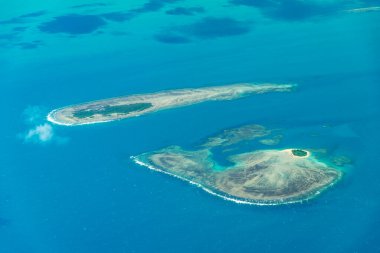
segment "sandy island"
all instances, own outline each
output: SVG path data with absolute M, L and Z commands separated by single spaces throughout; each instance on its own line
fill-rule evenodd
M 260 84 L 243 83 L 237 84 L 201 88 L 170 90 L 154 93 L 133 95 L 113 98 L 89 102 L 81 104 L 73 105 L 53 110 L 47 115 L 47 120 L 55 124 L 70 126 L 99 123 L 113 121 L 141 115 L 161 110 L 190 105 L 207 101 L 231 100 L 250 95 L 271 92 L 285 92 L 290 91 L 296 86 L 293 84 Z

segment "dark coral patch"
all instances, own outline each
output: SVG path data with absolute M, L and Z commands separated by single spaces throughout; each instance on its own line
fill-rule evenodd
M 223 37 L 236 36 L 245 34 L 250 32 L 250 27 L 248 22 L 242 22 L 231 18 L 223 17 L 225 18 L 206 17 L 192 24 L 180 26 L 172 27 L 170 29 L 166 29 L 162 31 L 154 37 L 159 42 L 176 44 L 192 42 L 191 38 L 202 39 L 214 39 Z
M 276 5 L 277 5 L 278 0 L 231 0 L 230 2 L 233 4 L 238 5 L 242 5 L 256 7 L 261 8 L 272 7 Z
M 64 33 L 74 35 L 86 34 L 91 33 L 97 30 L 107 23 L 100 17 L 95 15 L 85 15 L 71 14 L 69 15 L 61 16 L 54 18 L 54 20 L 42 24 L 38 27 L 42 32 L 49 33 Z
M 98 3 L 92 3 L 86 4 L 82 4 L 71 6 L 71 8 L 75 8 L 77 9 L 84 8 L 99 7 L 105 7 L 109 5 L 105 3 L 100 3 L 100 2 Z
M 171 15 L 183 15 L 190 16 L 194 15 L 198 13 L 203 13 L 205 11 L 204 8 L 200 7 L 192 7 L 188 8 L 182 7 L 176 7 L 178 8 L 171 9 L 167 11 L 166 10 L 166 14 Z
M 0 24 L 8 25 L 17 24 L 27 23 L 28 21 L 28 19 L 45 15 L 48 12 L 44 11 L 36 11 L 38 12 L 34 12 L 25 14 L 15 17 L 11 18 L 6 20 L 0 21 Z
M 338 6 L 334 4 L 317 4 L 309 3 L 301 1 L 291 1 L 285 4 L 283 2 L 280 7 L 275 10 L 267 12 L 270 16 L 277 19 L 288 20 L 292 21 L 293 20 L 303 20 L 314 17 L 321 16 L 329 15 L 334 13 L 338 10 Z
M 198 38 L 204 39 L 224 37 L 241 35 L 248 33 L 250 29 L 247 23 L 238 21 L 234 19 L 230 18 L 220 18 L 208 17 L 203 19 L 191 25 L 183 27 L 183 31 L 188 34 L 194 36 Z
M 168 4 L 180 1 L 181 0 L 150 0 L 141 7 L 140 7 L 136 9 L 132 10 L 132 12 L 139 13 L 151 12 L 160 10 L 161 9 L 167 4 Z
M 286 20 L 292 21 L 303 20 L 314 17 L 321 16 L 329 15 L 335 13 L 340 9 L 344 8 L 344 4 L 340 4 L 329 2 L 314 1 L 292 0 L 231 0 L 230 3 L 237 5 L 241 5 L 259 8 L 263 14 L 273 19 Z
M 39 11 L 35 12 L 29 13 L 19 16 L 21 18 L 26 18 L 37 17 L 45 15 L 48 12 L 44 11 Z
M 182 44 L 191 42 L 191 40 L 185 36 L 172 33 L 161 33 L 154 36 L 154 38 L 158 41 L 163 43 L 174 44 Z
M 8 40 L 8 41 L 12 40 L 16 38 L 16 33 L 9 33 L 5 34 L 0 34 L 0 40 Z
M 36 41 L 27 42 L 23 42 L 15 44 L 15 46 L 16 46 L 22 49 L 35 49 L 43 45 L 42 41 L 38 40 L 34 40 Z
M 102 17 L 107 20 L 117 22 L 123 22 L 131 19 L 136 16 L 135 15 L 135 14 L 131 12 L 111 12 L 107 13 L 101 14 L 101 18 Z
M 98 15 L 100 16 L 107 20 L 117 22 L 123 22 L 129 20 L 142 14 L 157 11 L 163 8 L 166 4 L 173 3 L 178 1 L 180 0 L 151 0 L 146 3 L 140 7 L 138 8 L 127 11 L 123 11 L 111 12 Z
M 6 219 L 0 217 L 0 227 L 4 227 L 9 225 L 10 223 L 10 221 Z
M 20 24 L 27 22 L 22 18 L 18 17 L 14 17 L 16 18 L 7 19 L 7 20 L 0 21 L 0 24 L 5 25 Z

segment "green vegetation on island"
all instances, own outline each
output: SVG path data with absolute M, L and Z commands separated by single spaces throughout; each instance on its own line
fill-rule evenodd
M 308 154 L 308 152 L 300 149 L 292 149 L 291 151 L 294 156 L 303 157 L 307 156 Z
M 152 103 L 133 103 L 135 104 L 118 105 L 114 106 L 106 105 L 101 107 L 95 108 L 88 108 L 76 111 L 73 114 L 74 117 L 81 118 L 85 118 L 90 117 L 96 114 L 100 114 L 104 116 L 106 116 L 112 114 L 127 114 L 132 112 L 141 111 L 149 108 L 152 107 Z

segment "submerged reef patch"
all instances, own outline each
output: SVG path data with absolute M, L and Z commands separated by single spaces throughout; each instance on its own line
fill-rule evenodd
M 207 147 L 225 146 L 229 146 L 238 143 L 242 141 L 251 140 L 265 136 L 269 135 L 271 131 L 267 129 L 263 126 L 255 124 L 249 124 L 251 125 L 246 125 L 236 128 L 228 129 L 224 130 L 219 134 L 215 136 L 209 137 L 202 146 Z
M 299 0 L 259 0 L 261 1 L 253 0 L 230 0 L 230 3 L 236 5 L 252 7 L 260 9 L 264 15 L 276 20 L 297 21 L 309 19 L 314 17 L 330 15 L 335 13 L 344 6 L 344 4 L 331 1 L 327 1 L 311 0 L 307 1 Z
M 205 12 L 204 8 L 202 7 L 187 7 L 189 8 L 183 7 L 177 7 L 166 11 L 166 14 L 171 15 L 181 15 L 190 16 L 194 15 L 198 13 L 202 13 Z
M 153 37 L 158 41 L 165 43 L 174 43 L 170 40 L 166 40 L 161 38 L 172 37 L 176 37 L 183 38 L 182 41 L 190 42 L 193 39 L 198 39 L 202 40 L 209 39 L 216 39 L 226 37 L 237 36 L 246 34 L 251 31 L 250 24 L 249 22 L 240 21 L 229 17 L 205 17 L 195 22 L 187 25 L 175 26 L 171 27 L 163 30 Z
M 91 33 L 97 30 L 107 23 L 100 17 L 95 15 L 88 15 L 70 14 L 68 15 L 60 16 L 56 17 L 52 20 L 44 23 L 39 26 L 39 28 L 42 32 L 49 33 L 64 33 L 72 35 L 86 34 Z

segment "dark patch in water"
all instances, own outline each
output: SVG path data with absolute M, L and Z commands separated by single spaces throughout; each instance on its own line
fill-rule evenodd
M 130 12 L 111 12 L 109 13 L 100 14 L 102 15 L 100 16 L 107 20 L 117 22 L 123 22 L 132 19 L 136 15 Z
M 195 23 L 191 25 L 183 27 L 183 30 L 188 34 L 196 37 L 202 39 L 216 38 L 234 36 L 245 34 L 249 32 L 250 30 L 249 26 L 245 22 L 241 22 L 231 18 L 222 18 L 206 17 Z
M 20 32 L 24 31 L 29 27 L 16 27 L 12 29 L 12 30 L 16 32 Z
M 165 43 L 186 43 L 191 41 L 190 38 L 205 39 L 214 39 L 223 37 L 236 36 L 245 34 L 251 31 L 250 30 L 249 23 L 240 21 L 230 18 L 222 18 L 206 17 L 193 24 L 175 27 L 161 31 L 162 32 L 155 36 L 155 40 Z
M 182 44 L 191 42 L 192 41 L 188 38 L 184 36 L 175 34 L 166 33 L 162 33 L 154 36 L 154 38 L 158 41 L 163 43 L 176 44 Z
M 109 21 L 120 22 L 124 22 L 136 17 L 142 14 L 150 12 L 158 11 L 163 8 L 164 8 L 166 4 L 174 3 L 181 0 L 150 0 L 150 1 L 146 3 L 140 7 L 129 11 L 119 11 L 100 14 L 99 16 Z
M 234 165 L 236 163 L 234 163 L 229 160 L 228 161 L 228 157 L 234 154 L 234 152 L 225 152 L 224 149 L 219 148 L 215 148 L 213 149 L 212 150 L 212 156 L 213 160 L 217 162 L 218 165 L 225 167 L 229 167 Z M 235 152 L 236 153 L 237 153 L 236 149 Z
M 45 15 L 48 12 L 44 11 L 39 11 L 35 12 L 29 13 L 19 16 L 20 18 L 24 18 L 37 17 Z
M 263 14 L 271 18 L 275 19 L 292 21 L 303 20 L 314 17 L 321 16 L 329 15 L 335 13 L 345 5 L 340 5 L 336 3 L 326 2 L 309 1 L 297 0 L 231 0 L 230 2 L 233 4 L 254 7 L 261 9 Z
M 129 33 L 124 31 L 115 31 L 110 33 L 114 36 L 124 36 L 129 35 Z
M 9 33 L 7 34 L 0 34 L 0 40 L 12 40 L 16 38 L 16 34 L 14 33 Z
M 151 12 L 160 10 L 161 9 L 167 4 L 174 3 L 179 1 L 181 0 L 150 0 L 141 7 L 136 9 L 132 10 L 132 12 L 139 13 Z
M 28 42 L 23 42 L 15 44 L 15 46 L 17 46 L 22 49 L 34 49 L 38 48 L 43 45 L 42 41 L 38 40 L 34 40 L 36 41 Z
M 0 228 L 7 226 L 10 224 L 10 221 L 6 219 L 0 217 Z
M 102 7 L 109 6 L 109 4 L 105 3 L 91 3 L 87 4 L 83 4 L 71 6 L 71 8 L 77 8 L 75 9 L 85 8 L 98 7 Z
M 200 7 L 191 7 L 187 8 L 183 7 L 176 7 L 178 8 L 171 9 L 167 11 L 166 10 L 166 14 L 171 15 L 181 15 L 190 16 L 194 15 L 198 13 L 203 13 L 205 12 L 204 8 Z
M 233 0 L 229 1 L 233 4 L 238 5 L 253 6 L 251 7 L 265 8 L 273 6 L 275 3 L 275 1 L 267 0 Z
M 71 14 L 67 15 L 56 17 L 52 21 L 46 22 L 40 25 L 39 28 L 42 32 L 49 33 L 64 33 L 73 35 L 86 34 L 91 33 L 97 30 L 107 23 L 100 17 L 95 15 L 85 15 Z
M 0 21 L 0 24 L 4 25 L 13 24 L 18 24 L 25 23 L 25 20 L 21 18 L 17 17 L 9 19 L 8 20 Z
M 18 24 L 27 23 L 29 18 L 32 18 L 42 16 L 46 14 L 48 12 L 44 11 L 37 11 L 39 12 L 34 12 L 25 14 L 15 17 L 2 21 L 0 21 L 0 24 L 6 25 L 9 24 Z
M 312 17 L 329 15 L 334 13 L 338 10 L 336 5 L 330 4 L 324 4 L 316 5 L 318 4 L 309 3 L 301 1 L 293 1 L 288 4 L 282 4 L 280 8 L 270 13 L 271 16 L 277 19 L 290 20 L 302 20 L 307 19 Z

